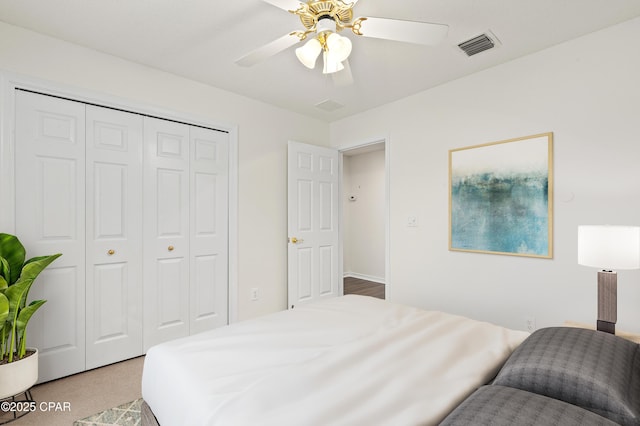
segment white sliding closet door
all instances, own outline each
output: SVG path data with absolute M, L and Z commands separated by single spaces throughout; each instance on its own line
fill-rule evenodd
M 29 257 L 58 253 L 64 253 L 40 275 L 30 292 L 30 300 L 43 299 L 48 300 L 30 322 L 28 330 L 28 345 L 39 348 L 40 382 L 85 370 L 85 125 L 85 106 L 79 103 L 17 90 L 16 95 L 15 173 L 16 185 L 16 233 L 24 243 Z
M 144 335 L 144 351 L 157 343 L 189 335 L 189 270 L 190 266 L 189 255 L 189 222 L 190 218 L 189 211 L 190 200 L 189 193 L 189 152 L 190 145 L 189 126 L 169 121 L 145 117 L 144 122 L 145 159 L 144 174 L 144 205 L 145 215 L 143 223 L 145 260 L 144 261 L 144 306 L 145 316 Z
M 28 345 L 39 349 L 39 382 L 47 381 L 140 355 L 155 344 L 228 324 L 228 247 L 229 135 L 225 132 L 15 89 L 15 151 L 2 148 L 15 163 L 15 200 L 7 200 L 8 209 L 15 207 L 15 232 L 25 245 L 29 257 L 58 253 L 64 254 L 42 273 L 31 290 L 30 300 L 43 299 L 48 301 L 31 320 L 28 331 Z
M 142 351 L 142 177 L 143 116 L 111 109 L 86 105 L 86 147 L 87 169 L 86 177 L 87 263 L 86 297 L 87 303 L 86 317 L 87 327 L 86 368 L 89 369 L 141 355 Z
M 227 305 L 228 293 L 228 133 L 196 127 L 190 127 L 191 149 L 191 228 L 191 269 L 192 273 L 190 302 L 191 308 L 190 334 L 207 330 L 228 324 L 228 309 Z

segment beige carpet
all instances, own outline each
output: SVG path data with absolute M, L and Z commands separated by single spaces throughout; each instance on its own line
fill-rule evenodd
M 63 411 L 43 411 L 38 409 L 11 423 L 10 426 L 71 426 L 75 420 L 82 419 L 107 409 L 119 406 L 128 402 L 141 398 L 141 385 L 142 369 L 144 357 L 139 357 L 130 360 L 38 385 L 32 389 L 32 395 L 39 407 L 45 402 L 61 403 L 57 408 L 64 409 L 64 403 L 69 403 L 70 409 Z

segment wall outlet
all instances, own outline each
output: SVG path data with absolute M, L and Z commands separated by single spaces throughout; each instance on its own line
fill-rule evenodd
M 416 216 L 408 216 L 407 219 L 407 226 L 410 227 L 417 227 L 418 225 L 418 220 Z
M 259 297 L 258 290 L 258 288 L 251 288 L 250 293 L 250 297 L 252 301 L 257 301 Z
M 536 329 L 536 324 L 535 317 L 530 316 L 525 318 L 525 326 L 527 331 L 530 332 L 534 332 Z

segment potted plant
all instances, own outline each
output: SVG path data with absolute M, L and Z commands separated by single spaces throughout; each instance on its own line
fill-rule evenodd
M 0 383 L 0 399 L 19 394 L 29 389 L 37 380 L 37 369 L 38 363 L 37 350 L 26 348 L 26 332 L 28 323 L 32 316 L 46 301 L 42 300 L 37 300 L 27 304 L 27 299 L 30 288 L 37 277 L 45 268 L 62 254 L 57 254 L 46 256 L 35 257 L 26 261 L 26 250 L 17 237 L 9 234 L 0 233 L 0 375 L 3 379 Z

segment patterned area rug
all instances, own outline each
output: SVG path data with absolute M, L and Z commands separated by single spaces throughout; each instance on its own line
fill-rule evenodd
M 117 407 L 95 414 L 84 419 L 78 420 L 73 423 L 73 426 L 139 426 L 141 423 L 141 409 L 142 399 L 138 399 L 121 405 Z

